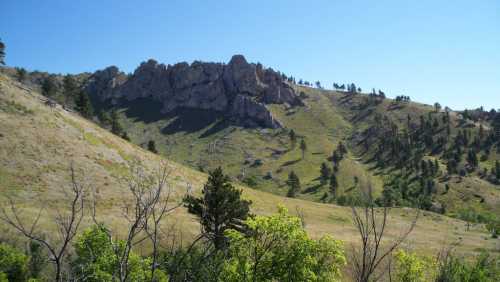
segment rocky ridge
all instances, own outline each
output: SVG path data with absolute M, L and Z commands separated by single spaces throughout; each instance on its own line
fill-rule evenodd
M 132 75 L 126 75 L 114 66 L 95 72 L 90 78 L 85 89 L 91 94 L 95 95 L 103 101 L 107 101 L 116 104 L 121 100 L 132 101 L 139 98 L 150 98 L 162 104 L 162 112 L 167 113 L 180 108 L 211 110 L 223 113 L 229 119 L 245 126 L 259 126 L 271 128 L 278 128 L 282 127 L 281 123 L 273 117 L 266 104 L 287 104 L 291 106 L 303 105 L 293 88 L 284 81 L 281 74 L 269 68 L 265 68 L 260 64 L 248 63 L 242 55 L 234 55 L 228 64 L 201 62 L 197 61 L 190 64 L 184 62 L 166 66 L 153 60 L 149 60 L 141 64 Z

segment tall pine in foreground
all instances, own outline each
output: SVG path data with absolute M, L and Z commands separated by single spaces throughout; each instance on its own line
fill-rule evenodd
M 183 199 L 185 204 L 189 213 L 196 215 L 199 219 L 203 230 L 202 235 L 212 243 L 216 250 L 220 250 L 225 248 L 227 240 L 224 233 L 229 229 L 233 229 L 241 231 L 245 229 L 242 221 L 246 220 L 249 215 L 251 201 L 241 199 L 242 190 L 237 189 L 232 185 L 229 177 L 223 173 L 220 167 L 209 173 L 208 181 L 203 188 L 201 197 L 196 197 L 189 195 Z

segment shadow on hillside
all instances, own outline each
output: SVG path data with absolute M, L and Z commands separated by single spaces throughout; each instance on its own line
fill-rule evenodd
M 294 160 L 288 161 L 282 164 L 281 167 L 289 166 L 299 162 L 300 160 L 301 162 L 301 159 L 298 159 Z
M 181 132 L 191 133 L 208 129 L 199 137 L 201 138 L 209 136 L 218 132 L 228 127 L 230 123 L 225 121 L 222 113 L 218 113 L 210 110 L 194 109 L 186 109 L 188 108 L 177 109 L 168 113 L 162 113 L 162 104 L 147 98 L 139 98 L 132 101 L 121 100 L 116 108 L 124 109 L 125 116 L 134 122 L 142 122 L 146 124 L 153 123 L 161 120 L 168 121 L 168 124 L 160 130 L 164 134 L 173 134 Z M 109 110 L 113 107 L 111 105 L 98 105 L 104 109 Z
M 317 184 L 312 186 L 306 188 L 306 189 L 301 192 L 303 194 L 312 194 L 317 192 L 322 185 L 321 184 Z
M 178 109 L 168 114 L 167 118 L 172 120 L 167 126 L 162 129 L 162 134 L 172 134 L 180 132 L 190 133 L 200 131 L 206 128 L 211 127 L 202 135 L 205 137 L 218 132 L 226 128 L 230 124 L 224 122 L 222 114 L 207 110 L 191 109 Z

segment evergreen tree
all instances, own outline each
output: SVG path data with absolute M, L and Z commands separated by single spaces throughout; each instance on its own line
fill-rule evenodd
M 321 185 L 325 185 L 328 181 L 330 177 L 331 171 L 327 164 L 323 162 L 321 165 L 320 172 L 320 179 Z
M 496 141 L 500 141 L 500 112 L 498 113 L 496 113 L 494 119 L 492 123 L 494 132 L 494 136 Z
M 468 152 L 467 161 L 469 164 L 473 169 L 477 168 L 478 164 L 478 159 L 475 151 L 471 149 Z
M 73 98 L 78 94 L 79 96 L 77 83 L 73 76 L 68 74 L 64 77 L 63 82 L 63 93 L 66 104 L 71 100 L 76 98 Z
M 339 152 L 337 151 L 339 150 L 335 150 L 332 155 L 332 160 L 334 168 L 338 168 L 339 165 L 342 158 L 341 157 Z
M 27 73 L 26 69 L 22 68 L 16 68 L 16 72 L 17 80 L 22 83 L 26 79 Z
M 292 129 L 291 131 L 290 129 L 289 136 L 290 141 L 291 145 L 291 148 L 294 149 L 296 145 L 296 141 L 297 139 L 295 131 Z
M 111 132 L 115 134 L 116 135 L 121 135 L 123 132 L 123 128 L 119 120 L 117 112 L 113 109 L 111 112 L 110 119 L 111 117 Z
M 110 126 L 111 124 L 111 117 L 109 113 L 103 110 L 99 110 L 97 116 L 101 124 L 101 126 L 106 127 Z
M 495 164 L 495 175 L 498 181 L 499 179 L 500 181 L 500 161 L 497 160 Z
M 0 65 L 5 65 L 5 51 L 6 47 L 4 43 L 3 43 L 1 39 L 0 40 Z
M 338 186 L 338 182 L 335 174 L 333 172 L 330 177 L 329 184 L 329 188 L 331 193 L 333 197 L 336 197 L 336 194 Z
M 56 94 L 57 88 L 56 84 L 55 79 L 52 75 L 49 75 L 43 80 L 42 85 L 42 94 L 47 97 L 52 97 Z
M 123 138 L 125 140 L 130 141 L 131 140 L 126 131 L 124 131 L 121 136 L 121 138 Z
M 241 199 L 242 190 L 237 189 L 232 185 L 229 177 L 223 173 L 222 168 L 219 167 L 209 173 L 208 179 L 202 190 L 202 196 L 198 198 L 190 195 L 184 198 L 185 206 L 188 208 L 188 212 L 195 215 L 199 218 L 203 231 L 203 235 L 210 241 L 217 250 L 225 248 L 227 240 L 224 233 L 229 229 L 234 229 L 242 232 L 245 228 L 241 221 L 248 219 L 251 201 Z
M 298 176 L 296 175 L 294 171 L 291 171 L 288 177 L 287 184 L 289 188 L 289 189 L 287 193 L 287 197 L 295 197 L 297 192 L 298 193 L 301 189 L 300 180 Z
M 436 112 L 439 112 L 441 110 L 441 106 L 437 101 L 434 105 L 434 108 Z
M 303 140 L 305 139 L 301 139 L 300 148 L 302 152 L 302 159 L 304 159 L 306 150 L 307 150 L 307 146 L 305 141 Z
M 81 90 L 82 91 L 79 91 L 75 101 L 75 109 L 83 116 L 87 118 L 88 118 L 92 117 L 93 111 L 91 103 L 87 93 L 85 91 Z
M 149 151 L 150 151 L 156 154 L 157 153 L 158 153 L 157 149 L 156 148 L 155 142 L 154 140 L 150 140 L 147 145 Z

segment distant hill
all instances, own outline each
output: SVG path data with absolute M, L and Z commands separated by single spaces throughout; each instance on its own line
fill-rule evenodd
M 79 90 L 89 95 L 94 109 L 93 120 L 103 127 L 114 131 L 108 119 L 112 115 L 120 126 L 118 135 L 125 135 L 134 143 L 146 149 L 151 143 L 161 155 L 199 171 L 206 171 L 221 165 L 238 183 L 284 197 L 287 193 L 287 177 L 292 170 L 299 176 L 302 188 L 296 197 L 307 200 L 345 205 L 359 200 L 359 187 L 371 185 L 380 205 L 419 207 L 439 213 L 483 223 L 499 221 L 500 205 L 500 113 L 480 109 L 458 112 L 436 105 L 431 106 L 413 102 L 405 95 L 389 100 L 381 90 L 364 93 L 353 84 L 336 86 L 336 90 L 326 90 L 295 79 L 258 64 L 249 63 L 240 55 L 236 55 L 227 64 L 196 62 L 191 64 L 183 63 L 167 66 L 152 60 L 141 64 L 133 74 L 126 75 L 113 66 L 91 74 L 82 74 L 73 76 Z M 53 75 L 57 85 L 53 99 L 74 109 L 74 101 L 65 94 L 62 76 Z M 321 181 L 320 169 L 323 162 L 335 174 L 339 186 L 333 194 L 327 181 Z M 44 84 L 38 73 L 30 73 L 23 84 L 37 88 Z M 301 140 L 305 140 L 306 148 L 302 159 Z M 291 130 L 296 136 L 295 145 L 290 139 Z M 345 149 L 345 153 L 339 153 L 339 144 Z M 16 76 L 11 69 L 10 76 Z
M 123 220 L 120 213 L 120 202 L 127 199 L 126 189 L 118 180 L 128 174 L 130 165 L 136 161 L 148 171 L 155 169 L 161 160 L 166 161 L 163 157 L 149 152 L 113 134 L 70 110 L 63 109 L 60 104 L 50 104 L 37 90 L 15 81 L 4 74 L 0 75 L 0 196 L 10 195 L 21 201 L 23 207 L 28 210 L 27 217 L 33 214 L 42 203 L 46 203 L 46 211 L 50 213 L 61 204 L 62 195 L 59 188 L 69 182 L 68 168 L 71 162 L 75 163 L 79 177 L 98 191 L 101 202 L 99 208 L 104 220 L 115 230 L 119 230 Z M 229 127 L 203 138 L 213 138 L 223 133 L 228 134 L 227 140 L 242 140 L 239 145 L 262 159 L 262 165 L 253 167 L 248 165 L 250 173 L 265 171 L 275 164 L 281 164 L 285 171 L 291 165 L 303 178 L 307 188 L 307 173 L 313 174 L 313 164 L 308 171 L 307 160 L 319 163 L 342 137 L 333 130 L 323 134 L 318 138 L 307 137 L 310 150 L 304 161 L 296 161 L 300 154 L 296 149 L 284 153 L 275 159 L 266 156 L 271 150 L 262 148 L 276 146 L 282 142 L 285 148 L 288 142 L 282 129 L 270 130 Z M 244 196 L 253 200 L 252 211 L 259 214 L 268 214 L 276 211 L 276 206 L 282 202 L 293 212 L 298 209 L 304 213 L 308 231 L 315 237 L 328 233 L 347 242 L 356 242 L 355 232 L 350 222 L 350 209 L 346 207 L 287 198 L 239 185 L 244 191 Z M 458 251 L 471 253 L 481 249 L 494 250 L 496 240 L 491 240 L 483 225 L 476 225 L 466 233 L 464 222 L 426 211 L 408 241 L 420 251 L 434 253 L 447 243 L 460 241 Z M 286 110 L 272 109 L 278 117 L 283 117 L 284 124 L 297 119 L 323 121 L 322 115 L 330 116 L 330 111 L 339 120 L 330 121 L 326 120 L 323 128 L 330 127 L 346 133 L 351 132 L 350 122 L 340 119 L 341 115 L 323 101 L 330 98 L 318 90 L 309 89 L 305 107 L 298 109 L 296 113 L 288 115 Z M 206 178 L 205 174 L 171 161 L 167 162 L 174 172 L 170 178 L 177 200 L 184 194 L 187 184 L 190 183 L 194 193 L 198 193 Z M 373 183 L 380 177 L 370 172 L 367 165 L 353 155 L 346 158 L 339 170 L 340 175 L 366 175 L 366 179 L 373 178 Z M 193 218 L 182 208 L 172 216 L 170 221 L 188 239 L 199 231 L 199 227 Z M 398 209 L 391 210 L 389 232 L 390 236 L 397 236 L 402 225 L 408 222 L 411 209 Z M 177 144 L 173 148 L 182 148 L 180 136 L 196 133 L 195 132 L 170 134 Z M 1 237 L 17 238 L 0 225 Z M 305 124 L 295 127 L 299 135 L 307 133 Z M 322 148 L 323 143 L 331 147 L 322 154 L 318 154 L 317 148 Z M 138 130 L 139 126 L 130 128 L 131 137 L 137 142 L 138 138 L 133 129 Z M 41 224 L 50 229 L 50 223 L 43 217 Z M 314 193 L 305 193 L 300 196 L 313 199 Z M 155 122 L 144 127 L 151 133 Z M 321 105 L 325 111 L 311 111 Z M 310 132 L 324 132 L 311 126 Z M 293 162 L 283 166 L 286 157 Z M 284 188 L 278 186 L 277 195 Z M 254 139 L 259 143 L 249 146 Z M 180 154 L 169 155 L 179 159 Z M 122 119 L 128 123 L 132 123 L 131 119 Z M 347 163 L 353 168 L 347 171 Z M 222 151 L 221 157 L 228 155 Z M 235 154 L 234 163 L 239 157 Z M 164 153 L 164 147 L 158 146 Z M 259 149 L 260 144 L 267 144 Z M 311 184 L 317 180 L 310 179 Z M 281 173 L 273 173 L 278 177 Z M 232 171 L 230 165 L 225 165 Z

